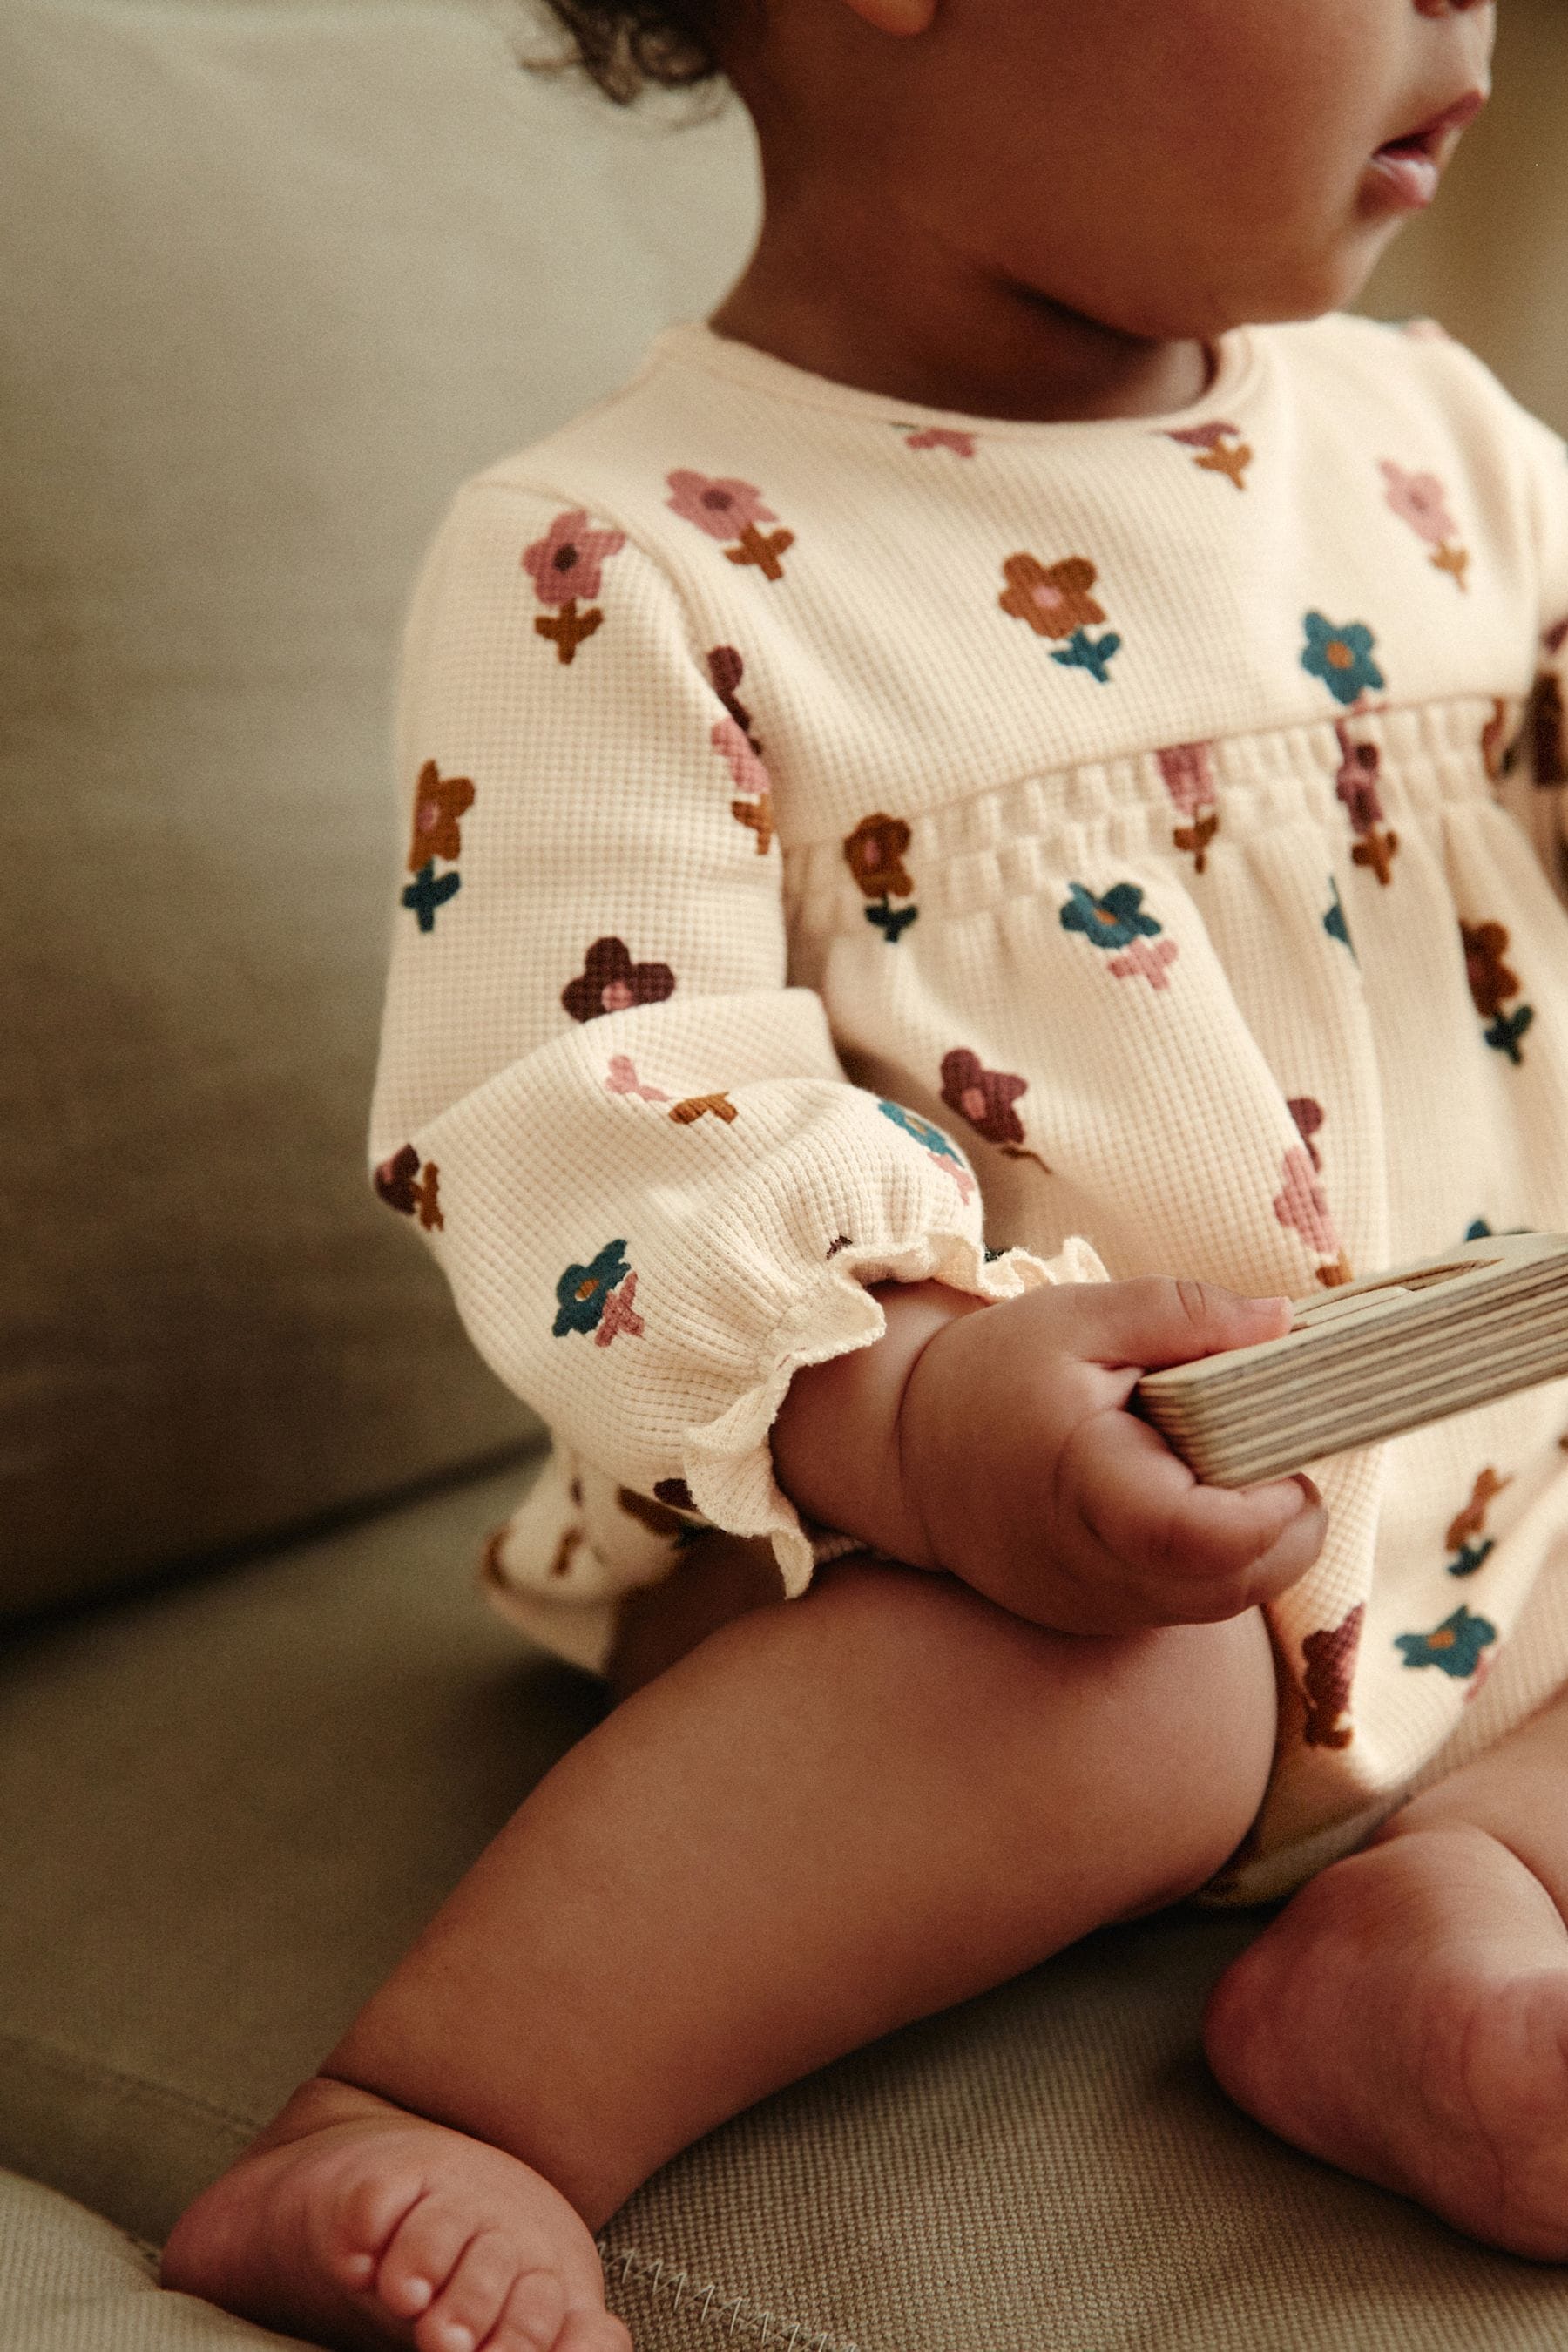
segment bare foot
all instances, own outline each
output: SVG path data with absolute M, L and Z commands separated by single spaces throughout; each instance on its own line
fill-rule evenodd
M 162 2284 L 204 2297 L 239 2315 L 351 2352 L 392 2346 L 425 2352 L 631 2352 L 631 2336 L 605 2309 L 601 2261 L 587 2225 L 552 2183 L 507 2153 L 411 2115 L 360 2090 L 319 2077 L 304 2085 L 246 2154 L 182 2215 L 163 2254 Z
M 1474 2239 L 1542 2262 L 1568 2262 L 1568 1929 L 1545 1887 L 1510 1849 L 1482 1829 L 1460 1824 L 1393 1832 L 1392 1823 L 1373 1843 L 1311 1879 L 1220 1979 L 1205 2011 L 1204 2047 L 1220 2084 L 1250 2116 L 1300 2148 L 1421 2203 Z

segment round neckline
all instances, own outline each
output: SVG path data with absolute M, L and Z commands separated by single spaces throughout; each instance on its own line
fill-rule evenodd
M 655 339 L 648 355 L 651 365 L 668 361 L 691 364 L 709 373 L 802 404 L 881 425 L 959 433 L 979 439 L 1027 440 L 1070 435 L 1102 435 L 1117 432 L 1168 432 L 1211 419 L 1219 404 L 1235 407 L 1251 387 L 1259 359 L 1254 329 L 1242 324 L 1214 339 L 1207 347 L 1216 362 L 1214 377 L 1198 399 L 1181 409 L 1158 415 L 1079 419 L 1030 420 L 988 417 L 900 401 L 806 371 L 749 344 L 718 333 L 705 320 L 689 319 L 666 327 Z

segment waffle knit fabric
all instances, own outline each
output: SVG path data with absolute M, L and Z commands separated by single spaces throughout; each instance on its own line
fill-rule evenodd
M 462 488 L 435 541 L 408 620 L 398 755 L 409 807 L 370 1147 L 377 1192 L 435 1250 L 477 1348 L 552 1430 L 551 1462 L 488 1555 L 491 1590 L 548 1648 L 601 1670 L 622 1593 L 675 1573 L 694 1528 L 770 1537 L 789 1598 L 851 1540 L 804 1523 L 773 1478 L 767 1433 L 795 1370 L 879 1337 L 874 1282 L 931 1278 L 997 1301 L 1035 1285 L 1175 1273 L 1299 1297 L 1491 1231 L 1568 1230 L 1567 451 L 1440 328 L 1333 316 L 1223 336 L 1204 398 L 1170 416 L 1037 425 L 946 415 L 826 382 L 689 322 L 666 331 L 621 393 Z M 1273 1898 L 1361 1839 L 1457 1730 L 1568 1523 L 1568 1382 L 1558 1381 L 1313 1466 L 1331 1520 L 1319 1562 L 1268 1612 L 1281 1696 L 1278 1755 L 1264 1810 L 1208 1902 Z

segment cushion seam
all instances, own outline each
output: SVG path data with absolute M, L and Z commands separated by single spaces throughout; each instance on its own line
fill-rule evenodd
M 0 2025 L 0 2040 L 16 2052 L 37 2056 L 60 2073 L 110 2081 L 121 2085 L 153 2095 L 166 2105 L 211 2120 L 221 2122 L 249 2137 L 261 2128 L 256 2118 L 240 2116 L 195 2094 L 108 2062 L 95 2060 L 35 2035 L 22 2034 Z
M 654 2258 L 634 2247 L 616 2248 L 603 2236 L 595 2243 L 607 2275 L 612 2263 L 617 2265 L 623 2284 L 630 2273 L 655 2299 L 662 2293 L 673 2293 L 672 2309 L 678 2312 L 688 2291 L 692 2296 L 699 2326 L 718 2328 L 730 2315 L 723 2331 L 726 2341 L 742 2336 L 761 2347 L 774 2347 L 777 2352 L 858 2352 L 858 2347 L 824 2332 L 813 2332 L 802 2321 L 790 2322 L 742 2294 L 723 2295 L 714 2283 L 695 2284 L 686 2268 L 677 2268 L 665 2257 Z

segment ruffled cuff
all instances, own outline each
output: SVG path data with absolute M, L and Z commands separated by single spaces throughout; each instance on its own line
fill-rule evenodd
M 774 1334 L 772 1359 L 762 1377 L 719 1418 L 689 1433 L 682 1456 L 686 1484 L 696 1508 L 710 1522 L 741 1536 L 767 1536 L 772 1541 L 787 1598 L 797 1597 L 809 1585 L 816 1565 L 870 1547 L 861 1539 L 805 1520 L 778 1486 L 768 1435 L 795 1371 L 872 1344 L 886 1332 L 886 1315 L 868 1286 L 893 1279 L 911 1283 L 931 1280 L 995 1303 L 1037 1287 L 1058 1284 L 1107 1281 L 1111 1277 L 1089 1242 L 1074 1235 L 1049 1262 L 1018 1247 L 992 1255 L 975 1237 L 953 1229 L 930 1233 L 893 1251 L 875 1244 L 847 1247 L 828 1262 L 814 1291 L 792 1308 Z

